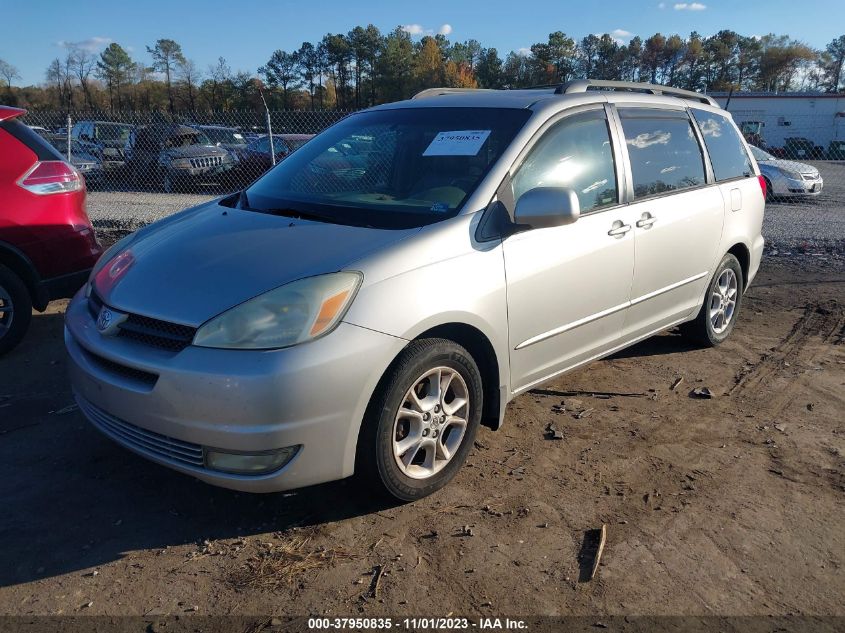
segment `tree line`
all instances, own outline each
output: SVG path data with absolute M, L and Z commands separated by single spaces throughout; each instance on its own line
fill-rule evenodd
M 255 110 L 266 104 L 271 109 L 328 109 L 351 110 L 410 97 L 416 92 L 429 87 L 514 88 L 556 84 L 583 77 L 653 82 L 699 91 L 757 90 L 778 92 L 797 90 L 845 91 L 845 35 L 836 38 L 820 51 L 785 35 L 745 36 L 726 29 L 706 38 L 694 31 L 688 36 L 655 34 L 644 40 L 636 36 L 625 43 L 609 34 L 587 36 L 577 40 L 560 31 L 551 32 L 546 40 L 502 57 L 496 48 L 483 46 L 476 39 L 452 43 L 442 34 L 415 39 L 401 26 L 386 34 L 371 24 L 357 27 L 345 34 L 327 34 L 317 43 L 305 42 L 295 51 L 276 50 L 256 72 L 233 71 L 223 56 L 204 70 L 185 55 L 179 42 L 162 38 L 146 48 L 147 60 L 135 60 L 125 48 L 113 42 L 98 54 L 80 45 L 69 45 L 64 56 L 52 60 L 45 72 L 45 81 L 39 86 L 15 86 L 19 73 L 13 64 L 0 59 L 0 103 L 37 109 L 84 110 Z

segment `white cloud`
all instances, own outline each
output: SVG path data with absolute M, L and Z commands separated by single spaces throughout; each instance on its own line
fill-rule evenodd
M 661 2 L 657 5 L 658 9 L 665 9 L 666 5 L 666 3 L 665 2 Z
M 408 24 L 401 27 L 403 31 L 408 32 L 411 36 L 424 34 L 426 31 L 422 25 L 414 23 L 415 24 Z
M 694 2 L 690 3 L 674 3 L 674 10 L 702 11 L 708 7 L 706 5 L 698 2 Z
M 523 47 L 516 50 L 516 54 L 523 57 L 527 57 L 531 55 L 531 49 L 528 47 Z
M 617 38 L 627 38 L 633 36 L 633 33 L 623 29 L 616 29 L 610 33 L 610 35 Z
M 413 36 L 432 36 L 436 34 L 443 35 L 448 35 L 452 33 L 453 27 L 447 23 L 442 24 L 436 31 L 433 29 L 429 28 L 417 23 L 410 24 L 402 25 L 401 29 Z
M 78 42 L 71 42 L 62 40 L 55 43 L 58 47 L 67 49 L 73 47 L 79 48 L 91 52 L 96 52 L 110 44 L 114 41 L 112 38 L 106 37 L 99 37 L 95 36 Z

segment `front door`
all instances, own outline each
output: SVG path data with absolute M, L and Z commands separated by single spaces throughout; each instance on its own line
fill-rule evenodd
M 635 255 L 632 216 L 629 209 L 619 205 L 620 180 L 617 176 L 615 156 L 619 153 L 610 136 L 604 108 L 600 107 L 567 116 L 552 126 L 543 134 L 518 167 L 512 179 L 514 200 L 533 187 L 564 186 L 576 190 L 582 215 L 573 225 L 529 230 L 509 237 L 503 241 L 507 287 L 512 387 L 513 392 L 524 391 L 566 369 L 610 349 L 620 336 L 628 303 Z

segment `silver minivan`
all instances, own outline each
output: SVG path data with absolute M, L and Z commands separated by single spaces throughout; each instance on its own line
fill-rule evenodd
M 444 486 L 463 464 L 479 426 L 501 427 L 507 402 L 544 382 L 676 325 L 706 346 L 728 338 L 761 260 L 765 183 L 731 117 L 705 95 L 653 85 L 581 80 L 555 88 L 524 90 L 427 90 L 408 101 L 379 106 L 350 116 L 320 134 L 243 192 L 189 209 L 132 234 L 107 251 L 67 309 L 65 334 L 73 387 L 81 411 L 106 436 L 149 459 L 217 485 L 256 493 L 285 490 L 356 475 L 400 500 L 415 500 Z

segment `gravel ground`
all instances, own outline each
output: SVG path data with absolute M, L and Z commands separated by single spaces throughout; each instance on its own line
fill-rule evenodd
M 831 162 L 821 161 L 812 163 L 819 169 L 825 181 L 824 191 L 818 198 L 801 200 L 784 200 L 768 204 L 763 228 L 768 254 L 776 255 L 798 251 L 845 255 L 845 162 Z M 131 231 L 183 209 L 213 199 L 213 195 L 170 194 L 135 191 L 110 192 L 94 191 L 88 195 L 88 212 L 95 226 L 99 231 Z
M 769 632 L 780 631 L 824 633 L 845 630 L 845 418 L 845 332 L 844 269 L 810 258 L 770 258 L 745 298 L 734 335 L 717 349 L 696 349 L 669 332 L 564 376 L 511 402 L 501 431 L 481 430 L 464 468 L 445 490 L 413 504 L 376 504 L 354 480 L 272 495 L 250 495 L 214 488 L 134 456 L 98 433 L 72 405 L 62 341 L 63 301 L 34 316 L 32 330 L 19 348 L 0 360 L 0 612 L 0 631 L 60 632 L 116 630 L 173 633 L 220 630 L 230 633 L 291 631 L 270 619 L 295 614 L 353 617 L 468 615 L 475 624 L 482 618 L 533 614 L 586 616 L 581 626 L 550 623 L 527 631 Z M 594 579 L 591 544 L 599 527 L 607 525 L 607 543 Z M 213 615 L 253 617 L 252 625 L 209 626 Z M 628 615 L 697 616 L 634 626 Z M 38 620 L 41 615 L 80 616 L 76 629 L 70 620 Z M 694 388 L 707 386 L 713 398 L 695 399 Z M 714 615 L 761 616 L 731 621 Z M 812 616 L 810 623 L 775 617 Z

